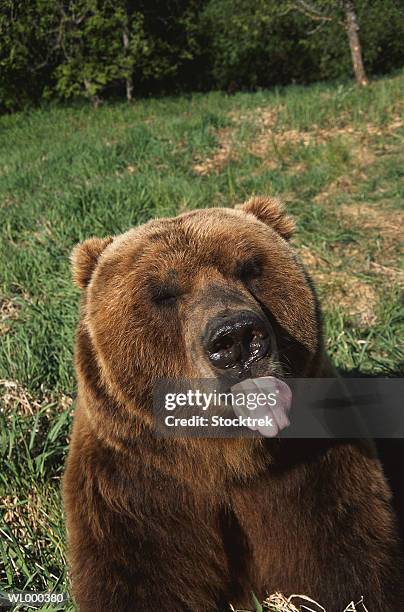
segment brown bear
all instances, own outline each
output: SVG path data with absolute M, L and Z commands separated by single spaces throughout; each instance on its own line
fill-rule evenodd
M 91 238 L 76 247 L 72 256 L 74 280 L 82 289 L 81 317 L 76 342 L 78 398 L 64 484 L 64 493 L 73 593 L 80 612 L 219 612 L 233 606 L 251 609 L 251 592 L 261 599 L 271 592 L 304 593 L 319 601 L 330 612 L 341 612 L 349 602 L 363 596 L 370 612 L 398 612 L 404 610 L 403 568 L 389 492 L 378 460 L 369 443 L 352 440 L 296 440 L 241 437 L 233 439 L 163 438 L 155 434 L 152 407 L 153 386 L 160 379 L 215 377 L 220 367 L 239 368 L 245 353 L 231 354 L 232 363 L 212 362 L 208 333 L 218 320 L 227 322 L 227 343 L 234 329 L 259 343 L 259 359 L 253 360 L 245 375 L 251 377 L 271 376 L 322 377 L 332 372 L 323 347 L 320 312 L 311 281 L 288 242 L 295 226 L 276 199 L 255 196 L 237 209 L 207 209 L 151 221 L 114 238 Z M 261 346 L 259 331 L 266 328 L 271 335 L 271 342 Z

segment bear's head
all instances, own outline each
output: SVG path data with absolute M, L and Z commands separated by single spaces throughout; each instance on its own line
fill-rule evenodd
M 90 238 L 75 248 L 72 257 L 74 279 L 83 291 L 82 320 L 79 333 L 78 367 L 88 378 L 89 360 L 97 367 L 99 382 L 122 401 L 136 401 L 149 395 L 155 381 L 162 378 L 208 378 L 222 376 L 236 382 L 243 378 L 270 375 L 311 376 L 315 371 L 321 351 L 319 311 L 311 283 L 288 241 L 295 225 L 276 199 L 255 197 L 235 209 L 208 209 L 189 212 L 176 217 L 154 220 L 114 238 Z M 84 360 L 80 350 L 88 352 Z

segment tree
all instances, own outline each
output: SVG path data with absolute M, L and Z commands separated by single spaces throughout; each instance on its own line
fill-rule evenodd
M 313 68 L 309 60 L 305 66 L 306 58 L 311 54 L 302 52 L 299 48 L 300 39 L 303 32 L 296 23 L 300 18 L 290 11 L 279 10 L 280 3 L 276 0 L 210 0 L 202 13 L 202 27 L 208 34 L 208 47 L 213 76 L 216 84 L 230 91 L 241 88 L 271 87 L 275 84 L 285 84 L 294 80 L 307 69 L 310 73 Z
M 47 88 L 52 87 L 54 83 L 52 73 L 58 59 L 57 43 L 59 34 L 59 16 L 54 2 L 46 0 L 0 0 L 0 111 L 11 111 L 20 108 L 30 102 L 39 102 Z
M 128 72 L 126 76 L 126 94 L 127 102 L 131 103 L 133 99 L 134 84 L 133 75 L 133 59 L 130 52 L 131 48 L 131 28 L 130 30 L 131 14 L 132 12 L 128 2 L 125 2 L 125 17 L 123 25 L 122 38 L 123 42 L 124 52 L 129 64 L 128 68 Z
M 365 72 L 362 56 L 361 45 L 358 32 L 359 30 L 354 4 L 352 0 L 343 0 L 343 4 L 346 17 L 346 27 L 350 46 L 355 77 L 359 85 L 364 86 L 368 85 L 368 79 Z
M 363 86 L 369 85 L 363 62 L 361 45 L 359 37 L 359 27 L 354 2 L 353 0 L 330 0 L 320 1 L 292 0 L 289 7 L 298 11 L 312 20 L 318 22 L 318 26 L 310 33 L 312 34 L 328 22 L 336 21 L 346 30 L 350 48 L 354 75 L 358 85 Z M 341 12 L 343 13 L 343 18 L 339 17 Z
M 138 81 L 156 80 L 161 82 L 164 77 L 175 75 L 180 65 L 193 56 L 195 46 L 193 30 L 197 5 L 194 0 L 93 0 L 51 0 L 59 4 L 63 34 L 60 47 L 62 58 L 55 71 L 57 92 L 64 98 L 83 96 L 89 98 L 96 107 L 107 91 L 121 92 L 124 85 L 127 101 L 132 102 Z
M 120 82 L 125 82 L 128 102 L 132 99 L 134 86 L 133 81 L 133 68 L 139 54 L 147 54 L 147 42 L 142 27 L 143 19 L 141 14 L 128 11 L 125 0 L 72 0 L 67 3 L 59 0 L 59 7 L 63 32 L 60 43 L 62 59 L 55 71 L 57 82 L 56 88 L 61 96 L 67 98 L 83 95 L 89 98 L 96 107 L 101 101 L 101 95 L 105 88 Z

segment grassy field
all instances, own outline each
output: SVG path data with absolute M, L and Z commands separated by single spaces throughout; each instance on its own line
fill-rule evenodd
M 232 206 L 255 193 L 272 193 L 283 198 L 299 224 L 295 242 L 318 287 L 324 309 L 328 349 L 336 365 L 344 370 L 379 375 L 398 375 L 402 361 L 400 342 L 404 329 L 403 308 L 400 299 L 403 275 L 399 265 L 399 242 L 403 224 L 404 170 L 404 73 L 375 82 L 361 92 L 351 85 L 319 85 L 229 96 L 219 93 L 142 101 L 132 105 L 105 105 L 95 110 L 85 107 L 54 108 L 0 118 L 0 589 L 67 592 L 64 528 L 59 488 L 68 441 L 75 389 L 72 361 L 73 337 L 77 314 L 78 293 L 70 281 L 69 254 L 75 243 L 89 236 L 119 233 L 150 218 L 205 206 Z

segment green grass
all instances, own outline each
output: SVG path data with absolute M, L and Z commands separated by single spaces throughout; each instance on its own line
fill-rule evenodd
M 400 288 L 399 233 L 404 191 L 404 74 L 376 81 L 363 91 L 351 85 L 318 85 L 230 96 L 220 93 L 141 101 L 133 105 L 106 105 L 95 110 L 85 107 L 56 107 L 0 118 L 0 395 L 3 405 L 0 415 L 0 589 L 66 592 L 65 538 L 59 490 L 71 419 L 71 399 L 76 391 L 72 363 L 73 334 L 77 318 L 78 293 L 71 284 L 68 257 L 74 243 L 89 236 L 119 233 L 150 218 L 205 206 L 232 206 L 255 193 L 270 193 L 284 197 L 300 228 L 294 241 L 316 282 L 324 307 L 328 350 L 340 369 L 378 375 L 399 374 L 403 358 L 399 342 L 404 326 Z

